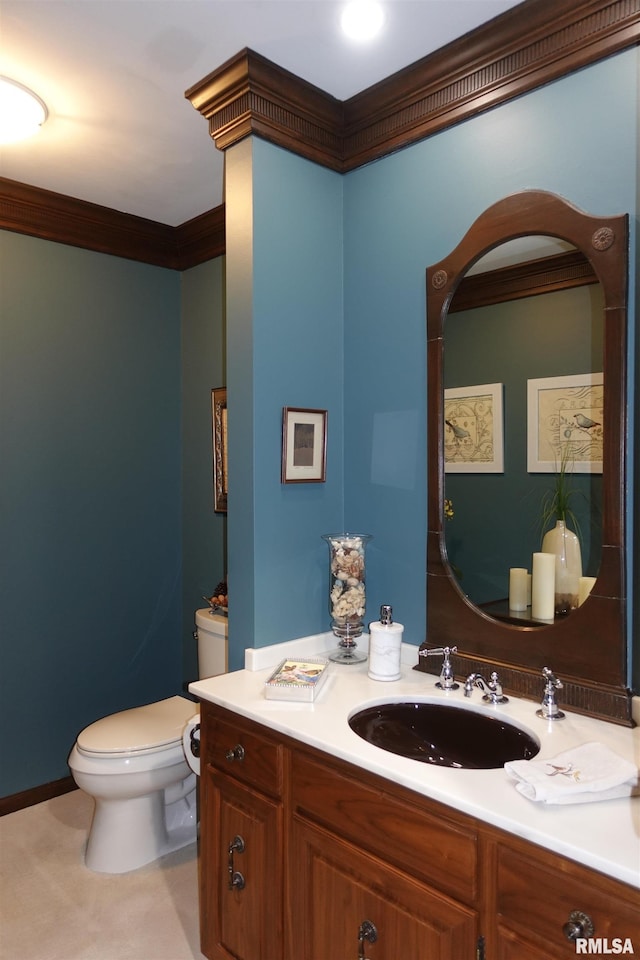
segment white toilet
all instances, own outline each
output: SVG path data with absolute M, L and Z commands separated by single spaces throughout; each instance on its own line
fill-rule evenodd
M 113 874 L 128 872 L 195 841 L 197 828 L 196 783 L 199 761 L 192 757 L 188 744 L 197 724 L 197 703 L 180 696 L 175 696 L 158 702 L 113 714 L 91 724 L 80 733 L 67 760 L 76 785 L 95 799 L 95 810 L 86 846 L 85 863 L 91 870 Z M 227 619 L 204 609 L 196 611 L 199 679 L 227 672 Z

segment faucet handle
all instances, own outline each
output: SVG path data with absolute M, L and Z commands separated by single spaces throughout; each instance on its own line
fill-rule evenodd
M 536 710 L 536 715 L 541 718 L 553 721 L 563 719 L 566 715 L 558 709 L 556 698 L 556 690 L 563 688 L 563 683 L 555 676 L 550 668 L 546 666 L 542 670 L 542 675 L 545 681 L 544 695 L 542 700 L 540 709 Z
M 549 667 L 546 666 L 542 668 L 542 675 L 546 680 L 548 685 L 556 689 L 563 689 L 563 683 L 557 678 L 555 676 L 552 671 Z
M 443 655 L 443 663 L 439 679 L 435 685 L 437 688 L 445 690 L 454 690 L 459 688 L 459 684 L 455 682 L 453 670 L 450 660 L 450 656 L 457 652 L 457 646 L 450 647 L 447 646 L 427 649 L 419 651 L 419 656 L 427 656 Z

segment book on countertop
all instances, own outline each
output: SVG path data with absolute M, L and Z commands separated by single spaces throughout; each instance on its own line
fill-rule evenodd
M 313 702 L 324 682 L 328 672 L 329 661 L 325 659 L 315 658 L 298 659 L 294 658 L 287 658 L 281 662 L 265 683 L 265 694 L 268 699 L 292 700 L 307 702 Z

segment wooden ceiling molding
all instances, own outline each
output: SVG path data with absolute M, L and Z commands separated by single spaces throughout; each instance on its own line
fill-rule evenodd
M 597 283 L 598 279 L 590 263 L 581 251 L 576 250 L 486 271 L 481 273 L 465 275 L 455 292 L 448 309 L 448 315 L 458 312 L 558 291 L 574 287 Z
M 185 92 L 185 96 L 209 123 L 209 132 L 217 147 L 223 150 L 251 134 L 255 134 L 291 151 L 335 170 L 343 170 L 342 144 L 343 103 L 249 49 L 245 49 Z
M 208 122 L 211 137 L 222 151 L 251 133 L 340 173 L 352 170 L 525 93 L 640 41 L 640 0 L 526 0 L 495 19 L 343 103 L 247 48 L 188 90 L 185 95 Z M 176 228 L 5 179 L 0 177 L 0 228 L 182 271 L 225 252 L 224 206 L 217 207 Z
M 4 178 L 0 178 L 0 228 L 52 241 L 176 270 L 184 270 L 224 253 L 225 247 L 224 206 L 217 207 L 176 228 Z
M 246 48 L 184 94 L 209 123 L 209 132 L 217 147 L 223 150 L 252 133 L 334 170 L 346 172 L 431 135 L 640 41 L 640 0 L 526 0 L 499 17 L 342 103 Z

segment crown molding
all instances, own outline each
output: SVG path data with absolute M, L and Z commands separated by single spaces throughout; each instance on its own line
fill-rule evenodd
M 640 0 L 527 0 L 519 5 L 346 102 L 344 140 L 345 169 L 350 170 L 406 146 L 517 97 L 636 43 L 640 40 Z
M 225 206 L 223 204 L 188 221 L 174 229 L 176 248 L 176 262 L 175 269 L 182 271 L 225 254 Z
M 640 0 L 526 0 L 506 13 L 343 103 L 246 48 L 184 94 L 208 121 L 210 136 L 222 151 L 252 133 L 333 170 L 344 172 L 379 158 L 625 48 L 640 42 Z M 217 207 L 176 228 L 0 177 L 0 228 L 181 271 L 225 253 L 224 206 Z
M 246 48 L 185 92 L 185 96 L 209 123 L 209 132 L 219 149 L 223 150 L 251 134 L 255 134 L 293 152 L 338 171 L 343 170 L 343 103 L 251 50 Z
M 225 247 L 224 206 L 217 207 L 177 227 L 173 227 L 8 179 L 0 177 L 0 228 L 52 241 L 176 270 L 184 270 L 224 253 Z
M 246 48 L 184 93 L 188 100 L 208 120 L 210 136 L 222 151 L 252 133 L 336 171 L 344 172 L 381 157 L 634 44 L 640 40 L 640 0 L 528 0 L 343 103 Z
M 553 292 L 579 286 L 598 283 L 598 279 L 589 261 L 580 250 L 571 251 L 474 274 L 466 274 L 460 283 L 449 305 L 448 314 Z

